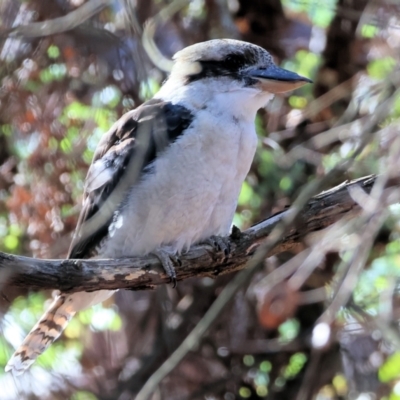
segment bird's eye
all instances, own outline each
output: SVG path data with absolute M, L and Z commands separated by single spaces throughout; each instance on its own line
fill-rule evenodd
M 238 69 L 242 67 L 244 65 L 245 61 L 240 55 L 229 55 L 225 58 L 224 62 L 225 66 L 229 69 Z
M 226 62 L 232 64 L 237 64 L 237 57 L 230 55 L 228 55 L 225 59 Z

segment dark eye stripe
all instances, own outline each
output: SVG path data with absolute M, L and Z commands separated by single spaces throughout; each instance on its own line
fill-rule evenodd
M 201 71 L 195 74 L 188 76 L 188 83 L 190 83 L 201 79 L 222 76 L 229 76 L 235 79 L 241 79 L 240 73 L 242 69 L 248 66 L 256 64 L 260 57 L 257 51 L 250 49 L 246 49 L 245 51 L 238 53 L 234 53 L 227 55 L 223 60 L 198 60 L 201 66 Z

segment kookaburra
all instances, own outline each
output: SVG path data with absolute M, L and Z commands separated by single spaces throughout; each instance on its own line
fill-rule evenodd
M 249 170 L 256 150 L 257 140 L 254 123 L 257 110 L 265 106 L 275 94 L 295 89 L 311 80 L 276 66 L 270 54 L 259 46 L 236 40 L 212 40 L 187 47 L 175 54 L 173 68 L 168 79 L 154 98 L 122 116 L 101 139 L 88 172 L 84 190 L 83 206 L 68 257 L 73 259 L 82 258 L 113 258 L 156 254 L 172 279 L 174 273 L 170 258 L 189 248 L 193 244 L 207 240 L 211 236 L 228 235 L 242 184 Z M 18 375 L 24 372 L 34 361 L 62 332 L 75 313 L 107 298 L 113 292 L 99 291 L 59 295 L 8 362 L 6 370 Z

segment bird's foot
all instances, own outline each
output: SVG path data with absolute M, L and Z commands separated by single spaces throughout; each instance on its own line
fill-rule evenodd
M 176 257 L 176 254 L 169 253 L 169 252 L 163 249 L 159 249 L 151 253 L 154 255 L 158 258 L 165 272 L 168 276 L 174 288 L 176 287 L 177 283 L 175 267 L 175 265 L 179 265 L 178 266 L 182 265 L 181 261 L 177 255 Z
M 223 253 L 224 256 L 223 261 L 225 262 L 227 259 L 230 253 L 230 245 L 229 238 L 227 237 L 215 236 L 213 235 L 204 241 L 203 243 L 212 246 L 217 252 L 222 253 Z

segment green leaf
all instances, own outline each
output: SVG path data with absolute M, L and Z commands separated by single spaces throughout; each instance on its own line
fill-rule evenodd
M 67 137 L 66 137 L 62 139 L 60 143 L 60 147 L 62 151 L 63 152 L 67 154 L 71 153 L 73 149 L 71 142 Z
M 50 45 L 47 51 L 48 57 L 54 59 L 60 56 L 60 52 L 59 48 L 55 45 Z
M 26 91 L 34 92 L 38 90 L 39 88 L 43 86 L 42 84 L 36 81 L 28 80 L 23 86 Z
M 305 97 L 292 95 L 289 99 L 289 104 L 294 108 L 301 109 L 307 106 L 307 100 Z
M 13 130 L 12 129 L 11 125 L 9 124 L 5 124 L 1 126 L 1 130 L 4 135 L 7 136 L 11 136 Z
M 249 367 L 253 365 L 255 361 L 253 356 L 251 355 L 245 355 L 243 358 L 243 363 L 247 366 Z
M 96 400 L 98 399 L 94 394 L 87 391 L 78 391 L 71 396 L 70 400 Z
M 239 390 L 239 395 L 243 398 L 250 398 L 251 394 L 251 390 L 249 388 L 245 387 L 241 387 Z
M 13 235 L 7 235 L 4 239 L 4 245 L 7 250 L 11 252 L 15 251 L 18 248 L 19 244 L 19 238 Z
M 67 122 L 68 118 L 70 119 L 81 120 L 86 121 L 87 120 L 92 116 L 93 112 L 92 108 L 84 104 L 77 101 L 75 101 L 66 107 L 65 108 L 63 114 L 64 118 L 67 117 L 67 120 L 64 122 Z
M 0 336 L 0 366 L 4 366 L 6 365 L 11 354 L 10 353 L 9 345 L 8 344 L 4 338 L 5 337 Z
M 307 356 L 303 353 L 296 353 L 291 356 L 291 357 L 289 361 L 289 365 L 285 368 L 284 375 L 285 378 L 288 379 L 295 377 L 302 369 L 304 366 L 307 360 Z
M 261 371 L 266 373 L 271 371 L 272 367 L 272 365 L 270 361 L 262 361 L 260 364 L 259 368 Z
M 153 78 L 148 78 L 148 79 L 140 83 L 139 95 L 143 100 L 147 100 L 153 97 L 155 93 L 159 92 L 160 86 L 160 85 L 158 81 L 157 81 Z
M 288 320 L 284 322 L 279 326 L 278 330 L 280 334 L 280 340 L 287 342 L 288 341 L 292 340 L 297 337 L 300 327 L 299 323 L 297 319 L 288 319 Z
M 373 78 L 380 79 L 384 79 L 391 72 L 392 72 L 396 64 L 396 62 L 394 58 L 387 56 L 389 57 L 384 57 L 370 62 L 367 67 L 367 71 L 369 75 Z
M 247 181 L 245 181 L 242 186 L 241 191 L 239 197 L 238 204 L 241 205 L 247 205 L 250 201 L 254 193 L 253 189 Z
M 384 383 L 390 382 L 391 381 L 397 378 L 400 378 L 400 352 L 396 352 L 387 359 L 383 365 L 379 368 L 378 375 L 380 381 Z
M 290 177 L 288 176 L 284 176 L 280 181 L 279 185 L 280 189 L 284 192 L 288 192 L 292 187 L 292 181 Z
M 373 25 L 368 24 L 364 24 L 361 29 L 361 36 L 362 36 L 366 38 L 372 38 L 376 36 L 379 31 L 378 27 Z

